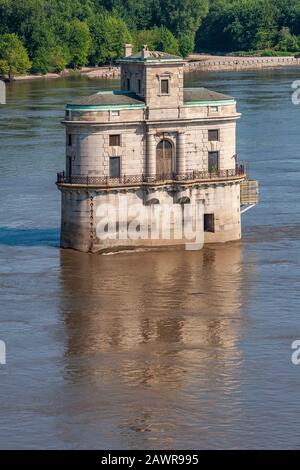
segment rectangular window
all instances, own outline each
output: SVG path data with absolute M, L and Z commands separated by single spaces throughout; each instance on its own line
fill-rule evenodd
M 169 94 L 169 80 L 165 79 L 161 80 L 161 94 Z
M 71 146 L 72 146 L 72 134 L 68 134 L 68 145 Z
M 126 80 L 126 87 L 127 91 L 130 91 L 130 80 L 128 77 Z
M 120 176 L 120 157 L 110 157 L 109 164 L 109 174 L 110 178 L 119 178 Z
M 121 136 L 119 135 L 109 135 L 109 146 L 120 146 L 121 144 Z
M 209 109 L 209 111 L 213 113 L 217 113 L 219 111 L 219 107 L 217 106 L 210 106 Z
M 212 152 L 208 152 L 208 171 L 211 172 L 217 172 L 219 168 L 219 152 L 213 151 Z
M 112 112 L 111 110 L 111 115 L 112 117 L 116 117 L 120 116 L 120 111 L 113 110 Z
M 207 232 L 215 232 L 214 219 L 214 214 L 204 214 L 204 231 Z
M 140 95 L 141 91 L 141 81 L 142 80 L 138 79 L 138 92 Z
M 208 130 L 208 141 L 219 141 L 219 130 L 210 130 L 212 129 Z

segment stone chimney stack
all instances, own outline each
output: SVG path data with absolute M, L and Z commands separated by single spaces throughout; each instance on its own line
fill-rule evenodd
M 149 57 L 150 54 L 149 53 L 148 46 L 147 45 L 143 45 L 142 48 L 142 57 L 143 59 L 147 57 Z
M 124 57 L 128 57 L 132 55 L 132 44 L 124 44 Z

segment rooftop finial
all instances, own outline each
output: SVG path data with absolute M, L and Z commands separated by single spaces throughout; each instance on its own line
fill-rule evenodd
M 143 59 L 150 56 L 149 49 L 148 51 L 148 47 L 146 44 L 142 46 L 142 57 Z

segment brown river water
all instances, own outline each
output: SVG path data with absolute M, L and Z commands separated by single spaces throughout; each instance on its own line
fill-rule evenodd
M 66 101 L 104 88 L 116 88 L 119 82 L 82 78 L 13 83 L 8 89 L 8 103 L 0 109 L 0 340 L 5 341 L 7 352 L 6 365 L 0 365 L 0 449 L 43 449 L 131 449 L 300 448 L 300 368 L 291 363 L 291 343 L 300 337 L 300 302 L 299 283 L 300 223 L 299 107 L 291 104 L 292 82 L 300 78 L 300 69 L 287 70 L 188 75 L 188 86 L 207 86 L 236 97 L 243 115 L 238 126 L 238 151 L 240 160 L 248 160 L 252 177 L 261 180 L 261 204 L 243 216 L 243 241 L 207 247 L 198 252 L 131 253 L 106 256 L 92 255 L 59 249 L 60 196 L 54 184 L 56 173 L 64 168 L 64 131 L 60 123 Z

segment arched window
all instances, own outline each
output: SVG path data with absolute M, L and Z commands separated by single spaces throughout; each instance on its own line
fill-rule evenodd
M 159 142 L 157 146 L 156 153 L 156 173 L 159 175 L 170 175 L 173 171 L 173 149 L 172 145 L 169 141 L 164 139 Z

